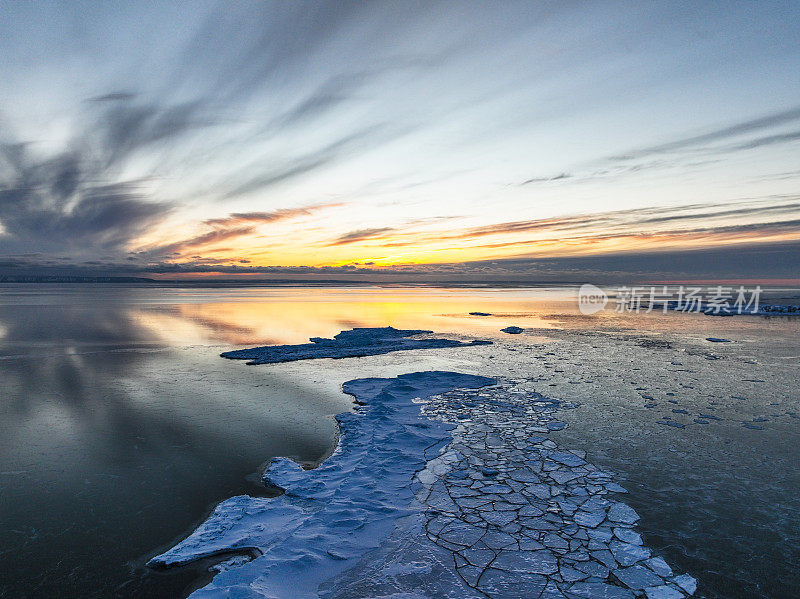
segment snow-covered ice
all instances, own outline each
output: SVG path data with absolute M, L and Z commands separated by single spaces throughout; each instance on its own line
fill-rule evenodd
M 411 481 L 414 475 L 448 438 L 448 425 L 421 417 L 419 406 L 410 401 L 415 397 L 427 397 L 455 387 L 476 387 L 494 383 L 492 378 L 444 372 L 424 372 L 403 375 L 394 379 L 361 379 L 345 383 L 344 390 L 366 404 L 356 412 L 337 415 L 341 431 L 340 443 L 334 454 L 315 470 L 305 471 L 285 459 L 275 460 L 265 474 L 267 480 L 284 488 L 286 492 L 277 498 L 237 496 L 220 503 L 209 518 L 185 540 L 148 563 L 155 568 L 173 566 L 212 556 L 256 552 L 259 556 L 247 564 L 229 568 L 216 575 L 210 584 L 194 593 L 193 597 L 235 596 L 240 597 L 315 597 L 322 582 L 355 565 L 364 554 L 378 547 L 394 528 L 399 518 L 420 511 L 412 507 Z
M 623 491 L 610 474 L 588 463 L 583 451 L 560 448 L 541 431 L 549 431 L 559 412 L 578 405 L 541 396 L 529 380 L 499 380 L 449 372 L 436 371 L 407 374 L 391 379 L 361 379 L 345 383 L 344 389 L 364 405 L 356 412 L 337 416 L 342 431 L 338 449 L 319 468 L 306 472 L 287 459 L 275 459 L 263 477 L 286 491 L 275 499 L 240 496 L 224 501 L 194 533 L 173 548 L 150 561 L 153 566 L 167 567 L 213 556 L 250 555 L 253 561 L 229 560 L 209 585 L 195 592 L 192 597 L 454 597 L 608 597 L 631 598 L 645 593 L 655 597 L 684 597 L 694 592 L 691 576 L 675 576 L 664 560 L 651 554 L 633 528 L 639 517 L 631 507 L 610 498 L 608 493 Z
M 439 338 L 417 338 L 433 332 L 428 330 L 401 330 L 390 327 L 378 328 L 356 328 L 338 333 L 331 339 L 316 337 L 310 339 L 310 343 L 294 345 L 283 345 L 265 346 L 225 352 L 220 355 L 225 358 L 247 360 L 249 365 L 286 362 L 319 358 L 341 358 L 369 356 L 405 350 L 449 348 L 473 345 L 490 345 L 490 341 L 475 340 L 469 343 L 465 343 L 455 340 Z

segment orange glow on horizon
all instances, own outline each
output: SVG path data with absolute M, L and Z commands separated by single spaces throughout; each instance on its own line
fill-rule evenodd
M 209 261 L 195 255 L 177 257 L 169 262 L 175 264 L 216 264 L 227 267 L 238 264 L 244 271 L 248 267 L 270 267 L 278 265 L 286 267 L 312 267 L 317 268 L 351 266 L 380 270 L 386 268 L 447 263 L 461 263 L 495 259 L 528 257 L 535 258 L 575 257 L 640 252 L 655 252 L 669 250 L 687 250 L 775 242 L 800 241 L 800 232 L 733 236 L 720 235 L 640 234 L 592 237 L 576 239 L 524 239 L 510 240 L 500 244 L 464 245 L 460 247 L 439 247 L 431 241 L 405 247 L 403 251 L 376 257 L 375 245 L 353 245 L 344 251 L 339 248 L 331 249 L 329 257 L 322 257 L 318 248 L 302 247 L 288 247 L 274 248 L 268 254 L 258 250 L 249 255 L 245 249 L 218 248 L 204 252 Z

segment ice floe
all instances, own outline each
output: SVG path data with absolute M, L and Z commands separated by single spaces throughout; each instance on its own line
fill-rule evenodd
M 311 343 L 292 345 L 283 345 L 265 346 L 225 352 L 220 355 L 225 358 L 247 360 L 249 365 L 287 362 L 307 359 L 361 357 L 405 350 L 447 348 L 475 345 L 490 345 L 490 341 L 475 340 L 469 343 L 444 338 L 409 338 L 433 333 L 427 330 L 401 330 L 390 327 L 356 328 L 338 333 L 332 339 L 316 337 L 310 339 Z
M 500 330 L 503 332 L 510 334 L 518 334 L 522 333 L 524 329 L 520 327 L 516 326 L 510 326 L 502 329 Z
M 730 306 L 705 304 L 701 301 L 696 304 L 689 302 L 681 304 L 673 300 L 667 305 L 670 310 L 686 312 L 696 312 L 711 316 L 734 316 L 738 315 L 747 316 L 770 316 L 777 315 L 796 316 L 800 315 L 800 306 L 796 305 L 768 304 L 762 304 L 752 309 L 748 308 L 740 309 Z

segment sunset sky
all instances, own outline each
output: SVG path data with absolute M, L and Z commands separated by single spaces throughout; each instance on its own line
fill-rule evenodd
M 72 273 L 175 277 L 216 275 L 390 276 L 395 273 L 448 277 L 576 277 L 624 271 L 703 276 L 800 277 L 800 5 L 796 2 L 331 2 L 0 2 L 0 273 Z

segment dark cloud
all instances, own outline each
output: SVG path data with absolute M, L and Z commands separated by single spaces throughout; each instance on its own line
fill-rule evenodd
M 134 99 L 136 96 L 136 94 L 128 92 L 115 92 L 107 94 L 93 97 L 87 101 L 94 102 L 107 102 L 126 101 Z
M 39 151 L 39 144 L 34 142 L 15 142 L 7 126 L 0 131 L 0 211 L 0 224 L 4 233 L 0 240 L 0 252 L 12 252 L 19 248 L 35 248 L 52 252 L 67 252 L 76 257 L 101 250 L 123 252 L 132 241 L 173 211 L 176 204 L 148 199 L 143 191 L 145 181 L 119 180 L 120 174 L 139 151 L 148 150 L 209 125 L 199 101 L 162 105 L 152 102 L 137 102 L 134 93 L 116 92 L 93 98 L 92 104 L 98 104 L 77 121 L 71 141 L 64 150 L 49 155 Z
M 433 284 L 526 284 L 546 282 L 583 282 L 628 284 L 641 281 L 741 278 L 769 279 L 796 279 L 799 275 L 796 264 L 800 263 L 800 241 L 778 243 L 738 244 L 720 247 L 644 252 L 621 252 L 613 254 L 546 258 L 523 257 L 452 263 L 374 267 L 366 263 L 331 267 L 293 266 L 252 266 L 233 260 L 198 260 L 180 263 L 158 262 L 140 266 L 112 262 L 89 266 L 85 263 L 43 264 L 36 255 L 20 256 L 5 261 L 4 273 L 34 273 L 88 275 L 184 276 L 193 274 L 244 275 L 257 279 L 266 276 L 276 280 L 335 281 L 390 282 L 425 282 Z M 213 279 L 204 279 L 198 284 L 213 283 Z
M 68 252 L 74 255 L 95 254 L 100 251 L 122 252 L 129 242 L 166 216 L 172 208 L 166 203 L 149 201 L 140 191 L 140 186 L 135 182 L 102 183 L 102 173 L 78 152 L 67 152 L 45 160 L 38 160 L 29 153 L 23 144 L 5 144 L 0 147 L 0 219 L 4 232 L 0 239 L 0 253 L 9 254 L 27 250 L 46 252 Z

